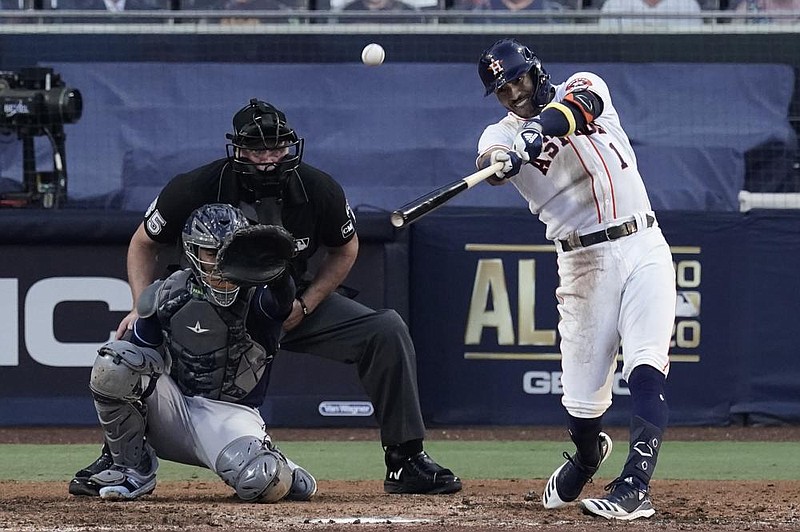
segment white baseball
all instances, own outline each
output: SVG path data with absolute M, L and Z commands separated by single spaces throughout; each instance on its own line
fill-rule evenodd
M 372 66 L 377 66 L 382 64 L 385 58 L 385 50 L 380 44 L 372 43 L 364 47 L 361 54 L 362 61 L 365 65 Z

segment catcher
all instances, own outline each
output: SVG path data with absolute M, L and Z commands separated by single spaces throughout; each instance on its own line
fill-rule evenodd
M 263 402 L 272 357 L 278 349 L 283 322 L 291 311 L 296 287 L 286 268 L 294 253 L 294 240 L 282 226 L 251 225 L 240 210 L 225 204 L 209 204 L 194 211 L 183 228 L 181 244 L 191 266 L 149 286 L 138 301 L 138 318 L 127 340 L 113 340 L 100 348 L 91 373 L 90 387 L 108 451 L 114 463 L 92 464 L 93 471 L 84 470 L 73 483 L 82 495 L 97 495 L 105 499 L 133 500 L 154 491 L 159 458 L 212 469 L 244 501 L 308 500 L 316 493 L 317 483 L 307 471 L 285 457 L 272 442 L 257 407 Z M 259 322 L 265 345 L 254 342 L 243 325 L 249 314 Z

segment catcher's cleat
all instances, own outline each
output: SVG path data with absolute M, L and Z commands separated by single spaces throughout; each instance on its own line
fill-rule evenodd
M 462 488 L 461 480 L 450 470 L 442 467 L 433 461 L 424 451 L 409 457 L 390 450 L 386 452 L 385 460 L 387 467 L 386 477 L 384 483 L 384 492 L 395 494 L 445 494 L 459 492 Z
M 542 498 L 542 503 L 545 508 L 550 509 L 560 508 L 577 499 L 585 485 L 590 481 L 601 465 L 611 453 L 613 445 L 609 436 L 603 432 L 599 432 L 598 441 L 600 456 L 599 464 L 592 466 L 584 464 L 578 459 L 577 453 L 571 456 L 565 451 L 563 455 L 566 460 L 550 477 L 543 491 Z
M 158 460 L 154 452 L 148 449 L 142 459 L 142 465 L 138 468 L 133 468 L 115 465 L 91 477 L 91 480 L 100 486 L 99 492 L 100 498 L 114 500 L 133 500 L 150 493 L 156 488 L 156 474 L 158 467 Z
M 647 488 L 641 489 L 636 486 L 633 479 L 629 477 L 625 479 L 617 478 L 604 488 L 610 492 L 604 498 L 588 499 L 583 499 L 580 504 L 584 514 L 603 517 L 607 519 L 630 520 L 641 518 L 649 518 L 656 512 L 651 502 Z
M 74 478 L 70 481 L 68 489 L 70 494 L 78 496 L 99 496 L 99 492 L 100 486 L 91 480 L 92 476 L 105 470 L 113 466 L 113 460 L 106 444 L 104 444 L 101 450 L 100 456 L 91 464 L 75 473 Z
M 289 492 L 285 497 L 286 500 L 299 501 L 308 501 L 317 493 L 317 483 L 315 478 L 307 471 L 301 467 L 298 466 L 292 470 L 292 484 Z

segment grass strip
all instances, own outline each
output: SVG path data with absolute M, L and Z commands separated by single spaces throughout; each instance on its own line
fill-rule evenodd
M 800 479 L 800 464 L 797 460 L 797 442 L 693 442 L 667 441 L 662 450 L 656 477 L 661 479 L 712 480 L 783 480 Z M 540 441 L 432 441 L 426 443 L 426 449 L 436 461 L 451 469 L 464 479 L 545 479 L 563 462 L 562 453 L 568 446 L 564 443 Z M 385 474 L 382 449 L 377 442 L 303 442 L 280 442 L 281 451 L 321 479 L 356 480 L 379 480 Z M 37 481 L 68 481 L 76 471 L 90 463 L 98 455 L 99 445 L 61 445 L 1 444 L 0 449 L 0 480 Z M 159 480 L 216 479 L 214 474 L 202 468 L 161 461 Z M 613 479 L 619 472 L 628 452 L 626 442 L 617 442 L 613 453 L 597 475 L 598 479 Z

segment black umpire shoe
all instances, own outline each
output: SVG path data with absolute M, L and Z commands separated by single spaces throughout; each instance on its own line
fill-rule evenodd
M 99 489 L 102 487 L 90 479 L 92 476 L 110 468 L 113 464 L 113 460 L 109 450 L 106 444 L 104 444 L 101 451 L 101 455 L 91 464 L 80 470 L 76 474 L 69 484 L 69 493 L 73 495 L 82 496 L 99 496 Z
M 442 467 L 436 463 L 423 451 L 411 456 L 402 455 L 393 450 L 387 450 L 385 457 L 387 471 L 384 483 L 384 492 L 395 494 L 445 494 L 459 492 L 462 488 L 462 484 L 459 478 L 450 470 Z

